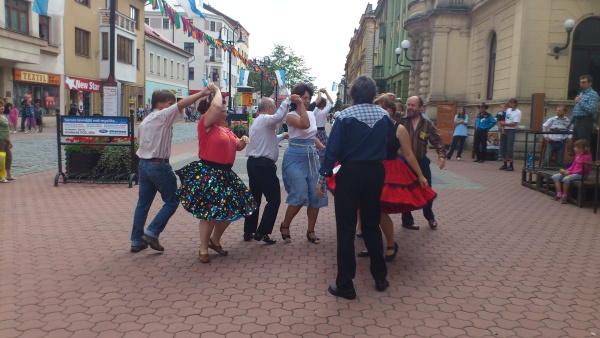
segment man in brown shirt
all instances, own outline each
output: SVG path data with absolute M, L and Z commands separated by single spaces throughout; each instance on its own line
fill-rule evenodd
M 412 96 L 407 100 L 406 107 L 406 113 L 403 117 L 400 122 L 408 131 L 411 141 L 412 150 L 419 164 L 421 171 L 431 186 L 432 182 L 430 164 L 431 162 L 426 155 L 427 153 L 428 142 L 432 144 L 435 148 L 438 156 L 438 168 L 443 169 L 445 165 L 446 153 L 446 149 L 443 141 L 437 129 L 432 121 L 423 116 L 423 102 L 419 96 Z M 432 202 L 423 208 L 423 214 L 432 229 L 436 229 L 438 225 L 432 210 Z M 418 230 L 419 226 L 415 225 L 411 212 L 402 213 L 402 226 L 409 229 Z

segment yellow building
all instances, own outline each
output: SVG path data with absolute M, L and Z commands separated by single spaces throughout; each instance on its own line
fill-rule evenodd
M 144 54 L 144 0 L 116 0 L 115 27 L 114 78 L 120 85 L 117 112 L 105 112 L 102 100 L 102 83 L 108 79 L 110 71 L 110 12 L 107 0 L 80 0 L 65 2 L 65 36 L 65 81 L 66 91 L 64 100 L 67 112 L 74 105 L 83 115 L 106 114 L 115 114 L 121 116 L 128 116 L 131 109 L 136 109 L 144 106 L 145 59 Z

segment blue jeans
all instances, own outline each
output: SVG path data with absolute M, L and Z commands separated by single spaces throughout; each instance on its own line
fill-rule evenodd
M 555 154 L 555 166 L 559 168 L 563 166 L 563 160 L 566 147 L 568 141 L 566 140 L 559 142 L 553 142 L 551 141 L 547 144 L 545 152 L 544 159 L 542 166 L 548 168 L 552 154 Z
M 144 228 L 148 214 L 150 208 L 157 192 L 160 193 L 164 204 L 147 228 L 145 234 L 158 239 L 160 234 L 164 229 L 169 219 L 175 212 L 179 204 L 179 199 L 176 194 L 177 188 L 177 184 L 176 177 L 169 163 L 154 163 L 144 160 L 140 160 L 139 167 L 139 195 L 137 204 L 134 215 L 132 232 L 131 237 L 131 246 L 137 246 L 142 244 L 140 239 L 144 233 Z

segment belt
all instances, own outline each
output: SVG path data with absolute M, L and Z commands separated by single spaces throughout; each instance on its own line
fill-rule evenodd
M 169 159 L 155 158 L 152 158 L 148 159 L 142 159 L 144 160 L 155 164 L 168 163 L 169 163 Z
M 261 157 L 251 156 L 250 157 L 250 158 L 259 160 L 263 160 L 268 161 L 272 163 L 276 162 L 274 161 L 270 158 L 262 156 Z
M 325 130 L 325 127 L 317 127 L 317 130 Z
M 563 143 L 565 141 L 567 140 L 557 140 L 559 141 L 555 140 L 551 140 L 548 142 L 553 143 Z

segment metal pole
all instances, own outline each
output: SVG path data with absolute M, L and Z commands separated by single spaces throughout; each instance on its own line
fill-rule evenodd
M 109 22 L 110 24 L 110 36 L 109 41 L 110 45 L 109 52 L 110 50 L 109 65 L 109 79 L 114 79 L 115 69 L 115 27 L 116 13 L 115 15 L 116 7 L 116 0 L 110 0 Z
M 260 97 L 263 98 L 263 71 L 261 71 L 261 76 L 260 91 L 261 94 Z
M 229 87 L 228 108 L 228 112 L 231 112 L 232 106 L 232 89 L 231 82 L 232 78 L 231 74 L 232 68 L 232 62 L 231 58 L 232 54 L 231 53 L 231 48 L 229 51 L 229 73 L 228 77 Z

